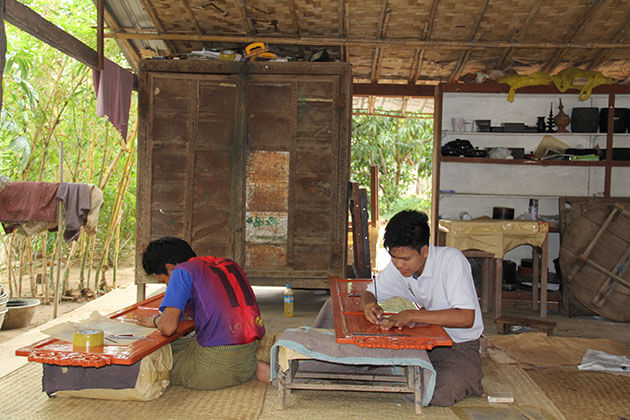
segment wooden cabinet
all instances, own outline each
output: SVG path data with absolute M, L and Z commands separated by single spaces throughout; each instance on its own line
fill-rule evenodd
M 579 101 L 577 91 L 560 93 L 553 87 L 532 87 L 517 90 L 514 102 L 507 102 L 507 85 L 487 84 L 472 85 L 464 84 L 446 84 L 436 87 L 432 225 L 437 226 L 438 218 L 459 219 L 461 212 L 467 212 L 474 218 L 492 215 L 493 207 L 513 207 L 517 216 L 527 212 L 530 198 L 539 199 L 539 215 L 558 215 L 558 196 L 630 196 L 630 161 L 612 160 L 612 147 L 630 147 L 630 133 L 528 133 L 456 131 L 452 125 L 453 117 L 468 120 L 491 120 L 492 127 L 511 122 L 535 126 L 539 116 L 549 117 L 550 107 L 556 116 L 560 97 L 566 114 L 571 115 L 572 107 L 587 107 L 608 108 L 616 106 L 630 108 L 630 87 L 618 85 L 597 87 L 587 101 Z M 607 159 L 599 161 L 574 161 L 476 158 L 468 157 L 441 157 L 441 146 L 455 139 L 466 139 L 479 148 L 503 147 L 524 149 L 525 155 L 535 150 L 545 134 L 550 134 L 573 148 L 599 148 L 607 150 Z M 557 256 L 559 245 L 558 235 L 550 235 L 550 262 Z M 530 249 L 522 249 L 509 254 L 506 258 L 519 259 L 530 255 Z M 548 269 L 555 271 L 551 262 Z
M 343 276 L 346 263 L 347 188 L 349 177 L 351 98 L 350 67 L 344 63 L 265 63 L 145 60 L 140 64 L 137 224 L 137 283 L 150 282 L 141 269 L 141 253 L 149 241 L 167 235 L 180 237 L 189 241 L 198 255 L 212 255 L 230 258 L 241 264 L 253 285 L 283 285 L 290 282 L 294 287 L 326 288 L 329 275 Z

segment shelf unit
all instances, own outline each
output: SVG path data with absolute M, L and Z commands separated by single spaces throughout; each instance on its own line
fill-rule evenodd
M 492 206 L 514 207 L 516 216 L 526 212 L 529 198 L 538 198 L 540 202 L 539 215 L 558 214 L 558 196 L 630 196 L 630 161 L 612 161 L 613 147 L 630 147 L 630 133 L 613 133 L 614 106 L 630 108 L 630 85 L 609 85 L 595 88 L 587 101 L 579 102 L 577 89 L 561 93 L 553 86 L 519 88 L 512 103 L 507 101 L 508 86 L 501 84 L 472 84 L 451 83 L 435 86 L 432 224 L 436 228 L 440 217 L 450 219 L 459 218 L 460 212 L 467 211 L 474 218 L 492 214 Z M 538 115 L 548 117 L 551 107 L 554 117 L 558 111 L 558 98 L 562 98 L 565 113 L 570 116 L 573 107 L 588 107 L 609 108 L 608 133 L 532 133 L 453 131 L 451 118 L 464 118 L 468 120 L 491 119 L 493 127 L 502 122 L 522 122 L 529 126 L 535 126 Z M 550 134 L 573 147 L 595 147 L 606 148 L 606 159 L 599 161 L 582 161 L 498 159 L 441 156 L 441 145 L 455 139 L 468 139 L 476 147 L 525 147 L 525 154 L 533 152 L 544 135 Z M 550 238 L 550 263 L 559 249 L 559 238 L 554 234 Z M 435 228 L 432 239 L 436 243 Z

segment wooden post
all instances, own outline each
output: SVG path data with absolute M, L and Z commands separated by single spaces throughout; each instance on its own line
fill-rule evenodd
M 58 216 L 57 246 L 57 273 L 55 282 L 54 301 L 53 319 L 57 318 L 58 313 L 59 291 L 61 271 L 62 240 L 63 232 L 63 210 L 62 201 L 58 200 L 57 204 Z M 61 141 L 59 151 L 59 183 L 63 182 L 63 141 Z
M 371 168 L 371 183 L 370 187 L 371 191 L 370 197 L 371 217 L 370 224 L 374 227 L 378 226 L 379 214 L 379 166 L 374 164 Z
M 104 65 L 104 0 L 97 0 L 97 66 L 97 70 L 102 70 Z
M 2 109 L 3 97 L 2 84 L 4 68 L 5 69 L 7 44 L 5 27 L 4 22 L 4 0 L 0 0 L 0 113 Z

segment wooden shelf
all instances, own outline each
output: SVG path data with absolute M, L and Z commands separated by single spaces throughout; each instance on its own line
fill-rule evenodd
M 471 131 L 464 131 L 442 130 L 442 135 L 453 135 L 464 136 L 468 135 L 479 136 L 499 136 L 503 137 L 510 136 L 533 136 L 538 137 L 547 135 L 551 135 L 555 137 L 574 137 L 578 136 L 593 137 L 606 137 L 608 133 L 589 132 L 581 133 L 577 132 L 561 133 L 533 132 L 493 132 Z M 630 133 L 613 133 L 615 138 L 630 137 Z
M 490 164 L 515 165 L 548 166 L 567 166 L 571 167 L 575 166 L 588 167 L 600 167 L 611 166 L 626 167 L 630 166 L 630 161 L 612 161 L 609 165 L 607 161 L 580 161 L 558 160 L 533 160 L 511 159 L 497 159 L 483 158 L 461 157 L 449 157 L 443 156 L 440 158 L 440 162 L 461 163 Z

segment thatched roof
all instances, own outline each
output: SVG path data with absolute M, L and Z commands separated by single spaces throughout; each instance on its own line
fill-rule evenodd
M 160 55 L 167 56 L 185 54 L 198 50 L 215 48 L 241 50 L 252 41 L 264 41 L 270 50 L 278 55 L 306 61 L 317 51 L 325 49 L 331 59 L 351 62 L 354 83 L 369 84 L 428 85 L 471 78 L 481 72 L 494 76 L 503 72 L 531 73 L 537 71 L 554 74 L 569 66 L 598 71 L 620 82 L 630 83 L 630 0 L 334 0 L 105 0 L 107 35 L 117 40 L 134 67 L 143 56 Z

